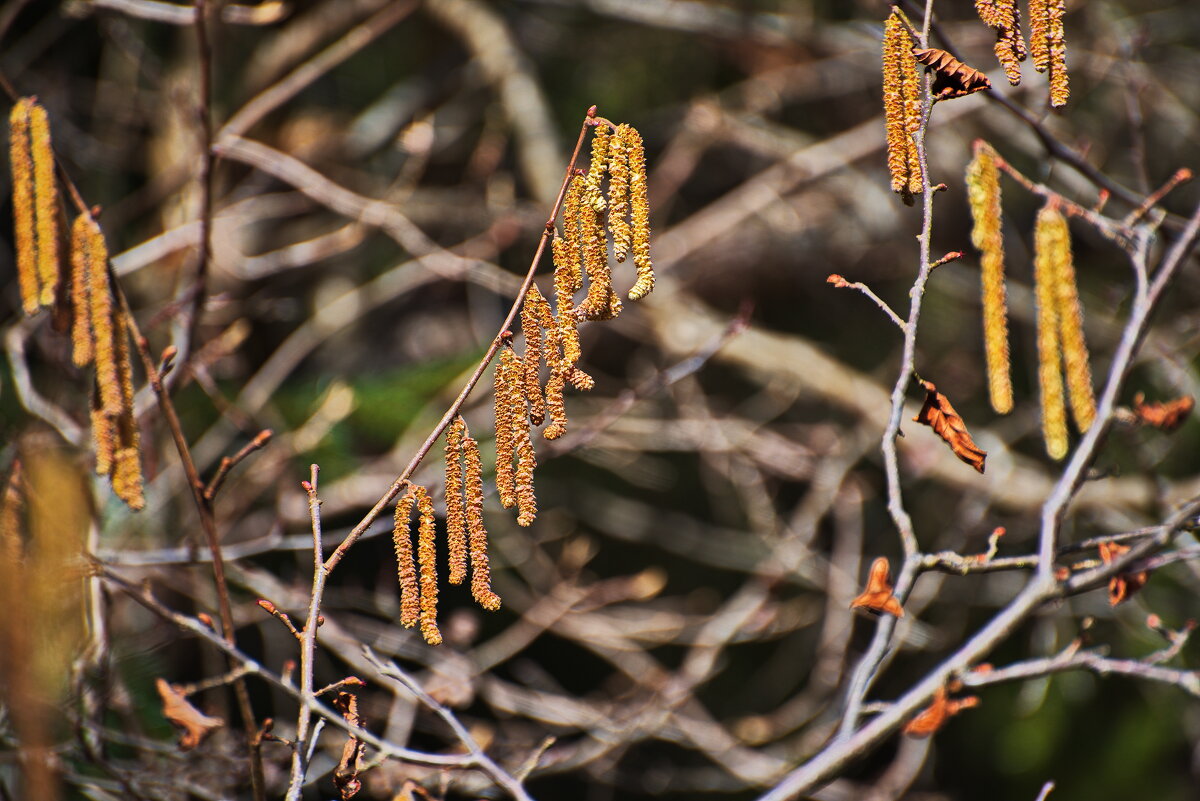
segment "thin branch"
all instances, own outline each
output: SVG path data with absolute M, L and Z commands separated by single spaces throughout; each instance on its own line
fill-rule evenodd
M 302 791 L 309 760 L 309 753 L 305 746 L 308 737 L 312 711 L 309 702 L 316 698 L 313 691 L 316 638 L 326 570 L 324 563 L 322 547 L 320 503 L 318 496 L 319 466 L 313 463 L 310 467 L 310 479 L 303 485 L 307 495 L 313 542 L 313 579 L 308 612 L 300 640 L 300 684 L 299 691 L 302 702 L 299 707 L 289 783 L 285 801 L 297 801 Z

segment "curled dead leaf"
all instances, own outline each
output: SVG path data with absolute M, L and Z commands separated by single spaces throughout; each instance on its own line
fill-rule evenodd
M 163 678 L 157 678 L 156 688 L 162 700 L 164 717 L 173 725 L 182 730 L 178 744 L 180 749 L 185 751 L 194 748 L 214 730 L 224 725 L 223 719 L 206 716 L 190 704 L 182 693 Z
M 1111 606 L 1119 605 L 1134 595 L 1148 582 L 1148 571 L 1140 571 L 1135 573 L 1119 573 L 1110 579 L 1108 587 L 1109 601 Z M 1098 547 L 1100 557 L 1104 564 L 1110 564 L 1122 554 L 1130 550 L 1130 547 L 1114 542 L 1101 542 Z
M 978 696 L 967 696 L 957 699 L 949 698 L 947 687 L 942 687 L 937 690 L 930 705 L 911 720 L 903 729 L 904 733 L 916 738 L 922 738 L 930 736 L 941 728 L 949 718 L 957 714 L 964 709 L 975 707 L 979 704 Z
M 980 474 L 984 473 L 987 454 L 975 444 L 968 431 L 962 418 L 957 413 L 944 394 L 940 393 L 932 382 L 922 381 L 921 383 L 927 394 L 924 404 L 913 420 L 931 427 L 949 446 L 959 459 L 975 468 Z
M 856 597 L 850 604 L 851 608 L 862 608 L 875 614 L 886 613 L 899 618 L 904 616 L 904 611 L 899 601 L 893 594 L 893 588 L 890 582 L 890 567 L 887 558 L 880 557 L 874 561 L 870 570 L 867 586 L 863 593 Z
M 1175 430 L 1183 424 L 1194 408 L 1194 399 L 1190 396 L 1184 396 L 1168 401 L 1162 402 L 1146 403 L 1144 393 L 1138 392 L 1133 399 L 1133 412 L 1138 421 L 1142 424 L 1157 428 L 1168 433 Z
M 345 801 L 358 793 L 361 788 L 361 781 L 358 776 L 365 748 L 363 741 L 351 735 L 344 745 L 342 755 L 338 765 L 334 770 L 333 779 L 342 800 Z M 338 692 L 331 703 L 340 712 L 348 723 L 363 728 L 363 721 L 358 711 L 357 695 L 347 692 Z
M 990 88 L 990 81 L 986 75 L 956 59 L 944 50 L 934 48 L 922 49 L 914 49 L 913 54 L 917 61 L 935 71 L 932 89 L 935 99 L 942 100 L 957 98 Z

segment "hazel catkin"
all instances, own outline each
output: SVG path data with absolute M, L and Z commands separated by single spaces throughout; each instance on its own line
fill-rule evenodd
M 1013 394 L 1008 337 L 1007 309 L 999 177 L 995 151 L 987 143 L 980 141 L 975 144 L 975 155 L 968 167 L 966 177 L 969 203 L 973 219 L 972 242 L 981 252 L 981 277 L 985 355 L 991 404 L 997 413 L 1006 414 L 1013 409 Z

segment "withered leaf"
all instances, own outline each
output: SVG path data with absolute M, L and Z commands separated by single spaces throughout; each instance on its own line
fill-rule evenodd
M 1148 582 L 1148 571 L 1140 571 L 1135 573 L 1121 573 L 1114 576 L 1109 581 L 1108 590 L 1110 606 L 1115 606 L 1127 600 L 1135 594 Z M 1109 564 L 1131 548 L 1115 542 L 1101 542 L 1098 547 L 1100 556 L 1104 564 Z
M 947 688 L 943 687 L 937 690 L 930 705 L 905 725 L 903 732 L 913 737 L 920 738 L 928 737 L 940 729 L 950 717 L 958 714 L 961 710 L 974 707 L 980 703 L 977 696 L 967 696 L 957 699 L 949 698 Z
M 979 473 L 984 474 L 986 453 L 975 444 L 966 428 L 964 421 L 956 412 L 946 396 L 937 391 L 936 387 L 931 381 L 921 381 L 927 394 L 923 407 L 912 420 L 929 426 L 949 445 L 951 449 L 961 460 L 975 468 Z
M 345 801 L 358 793 L 361 788 L 361 781 L 358 776 L 366 744 L 354 736 L 350 736 L 344 745 L 341 758 L 334 772 L 333 779 L 342 800 Z M 333 705 L 343 716 L 348 723 L 362 728 L 363 721 L 358 711 L 357 696 L 352 693 L 339 691 L 333 699 Z
M 1183 424 L 1194 408 L 1194 398 L 1186 395 L 1170 401 L 1149 403 L 1145 402 L 1144 394 L 1139 392 L 1135 396 L 1133 402 L 1133 413 L 1141 424 L 1154 427 L 1169 433 Z
M 864 592 L 855 598 L 850 604 L 851 608 L 862 608 L 874 613 L 887 613 L 899 618 L 904 616 L 904 611 L 900 603 L 893 593 L 893 588 L 890 582 L 890 568 L 888 560 L 881 556 L 874 561 L 870 570 L 867 586 Z
M 917 61 L 934 70 L 934 80 L 932 89 L 935 99 L 942 100 L 957 98 L 990 88 L 990 81 L 986 75 L 956 59 L 944 50 L 934 48 L 922 49 L 914 48 L 913 54 Z
M 182 730 L 178 744 L 180 749 L 185 751 L 194 748 L 214 730 L 224 725 L 223 719 L 206 716 L 190 704 L 185 696 L 163 678 L 158 678 L 155 686 L 162 699 L 164 717 L 172 724 Z

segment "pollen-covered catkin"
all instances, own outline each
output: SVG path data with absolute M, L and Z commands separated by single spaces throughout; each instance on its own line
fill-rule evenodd
M 95 352 L 94 334 L 91 321 L 90 281 L 91 277 L 90 240 L 90 218 L 86 215 L 80 215 L 75 221 L 72 231 L 71 260 L 72 269 L 71 280 L 71 303 L 72 311 L 71 334 L 73 347 L 72 358 L 76 366 L 83 367 L 91 363 Z
M 999 176 L 995 151 L 986 143 L 979 141 L 975 147 L 975 155 L 967 170 L 966 179 L 969 203 L 973 219 L 972 242 L 981 252 L 981 275 L 985 355 L 991 404 L 997 413 L 1006 414 L 1013 409 L 1013 394 L 1008 337 L 1007 311 Z
M 1057 211 L 1048 204 L 1038 215 L 1035 230 L 1035 292 L 1037 316 L 1037 332 L 1043 432 L 1047 453 L 1056 460 L 1062 459 L 1068 451 L 1068 440 L 1063 380 L 1062 375 L 1056 280 L 1057 272 L 1056 260 L 1061 252 L 1060 235 L 1053 221 Z
M 592 141 L 590 166 L 585 178 L 585 187 L 583 199 L 584 204 L 598 214 L 602 214 L 606 208 L 602 185 L 603 178 L 608 167 L 609 153 L 609 142 L 611 135 L 611 130 L 607 124 L 600 124 L 595 126 Z
M 911 135 L 920 125 L 920 79 L 912 52 L 913 40 L 899 14 L 893 11 L 885 23 L 882 56 L 882 68 L 888 162 L 892 190 L 900 194 L 906 204 L 912 205 L 912 195 L 921 193 L 921 186 L 919 158 Z
M 564 393 L 566 380 L 564 371 L 554 371 L 546 384 L 546 396 L 547 406 L 551 422 L 543 432 L 544 439 L 553 440 L 559 438 L 566 432 L 567 422 Z
M 1065 59 L 1065 31 L 1063 18 L 1065 14 L 1065 0 L 1048 0 L 1048 43 L 1050 59 L 1050 105 L 1055 108 L 1060 108 L 1066 104 L 1069 98 L 1069 82 Z
M 525 399 L 528 405 L 528 414 L 534 425 L 539 425 L 545 420 L 545 402 L 540 381 L 540 368 L 543 357 L 543 334 L 541 324 L 541 304 L 547 304 L 536 285 L 530 285 L 521 308 L 521 319 L 522 329 L 525 339 L 525 350 L 522 362 L 522 387 Z
M 33 163 L 29 135 L 29 112 L 33 102 L 28 98 L 22 98 L 15 103 L 10 115 L 10 162 L 11 166 L 14 215 L 14 232 L 18 281 L 24 311 L 28 315 L 36 314 L 40 309 L 40 293 L 37 256 L 37 243 Z
M 1029 51 L 1036 72 L 1044 72 L 1050 68 L 1049 31 L 1049 0 L 1029 0 L 1028 6 L 1029 22 Z
M 429 493 L 422 488 L 419 493 L 417 504 L 419 515 L 417 552 L 420 584 L 420 626 L 423 637 L 429 645 L 439 645 L 442 641 L 442 636 L 437 625 L 438 589 L 436 566 L 435 523 L 433 503 Z
M 1007 79 L 1012 86 L 1019 85 L 1021 77 L 1019 62 L 1023 61 L 1026 56 L 1025 44 L 1020 30 L 1019 11 L 1016 0 L 976 0 L 976 7 L 981 19 L 996 31 L 995 53 L 1005 72 Z
M 610 138 L 608 159 L 609 169 L 609 209 L 608 224 L 613 246 L 614 259 L 619 263 L 624 263 L 631 246 L 631 227 L 628 219 L 629 207 L 630 173 L 626 140 L 628 124 L 621 124 Z
M 81 247 L 86 253 L 90 326 L 93 339 L 93 355 L 101 408 L 106 413 L 113 416 L 120 414 L 122 407 L 121 393 L 116 341 L 117 337 L 113 299 L 109 284 L 107 269 L 107 249 L 102 231 L 89 215 L 81 215 L 74 225 L 81 241 Z
M 1089 429 L 1095 417 L 1095 400 L 1088 352 L 1082 325 L 1082 312 L 1072 255 L 1068 221 L 1055 206 L 1045 211 L 1044 238 L 1047 251 L 1046 258 L 1052 263 L 1056 310 L 1068 392 L 1072 414 L 1077 429 L 1082 433 Z
M 410 532 L 410 516 L 417 497 L 417 488 L 414 484 L 397 503 L 395 508 L 393 540 L 397 561 L 399 582 L 401 591 L 401 603 L 400 622 L 406 627 L 410 628 L 418 623 L 420 610 L 420 595 L 417 577 L 417 570 Z
M 468 435 L 465 421 L 459 415 L 447 429 L 445 449 L 445 488 L 447 545 L 449 568 L 448 578 L 451 584 L 460 584 L 465 580 L 467 563 L 467 523 L 464 496 L 464 481 L 461 460 L 464 437 Z
M 517 502 L 515 487 L 514 460 L 518 422 L 514 417 L 514 411 L 522 401 L 520 387 L 520 361 L 509 347 L 502 347 L 495 369 L 494 388 L 496 471 L 497 491 L 502 504 L 506 509 L 515 506 Z
M 37 256 L 39 280 L 39 301 L 41 306 L 49 307 L 54 304 L 59 282 L 60 269 L 58 235 L 58 199 L 55 175 L 55 163 L 51 142 L 48 118 L 45 109 L 37 103 L 32 103 L 29 113 L 29 137 L 33 162 L 37 239 Z
M 482 469 L 478 445 L 474 439 L 468 436 L 463 439 L 463 453 L 466 470 L 466 504 L 470 551 L 472 596 L 484 608 L 492 612 L 500 608 L 501 598 L 491 590 L 487 532 L 482 521 L 483 499 Z
M 517 524 L 524 527 L 530 526 L 536 517 L 537 507 L 533 481 L 536 464 L 536 458 L 530 436 L 528 424 L 517 425 L 514 442 L 517 458 L 517 463 L 515 480 L 518 512 Z
M 117 430 L 114 418 L 103 411 L 99 406 L 99 396 L 94 390 L 91 395 L 91 412 L 92 434 L 96 454 L 95 471 L 98 476 L 108 476 L 112 473 L 114 459 L 117 447 Z
M 551 244 L 555 266 L 554 285 L 556 301 L 555 324 L 563 358 L 568 365 L 574 365 L 581 356 L 581 350 L 574 304 L 574 294 L 581 286 L 577 253 L 571 254 L 566 240 L 556 237 Z
M 140 437 L 134 412 L 134 398 L 131 357 L 128 345 L 128 333 L 123 317 L 118 316 L 115 321 L 115 335 L 114 346 L 121 404 L 121 411 L 116 421 L 118 440 L 118 446 L 114 456 L 111 481 L 114 493 L 135 512 L 144 508 L 143 478 L 140 459 Z
M 631 126 L 623 126 L 622 136 L 628 159 L 632 246 L 637 279 L 627 296 L 633 301 L 640 300 L 653 290 L 655 281 L 650 253 L 650 233 L 647 173 L 643 141 L 639 133 Z
M 601 221 L 601 216 L 585 204 L 579 211 L 579 233 L 583 251 L 584 267 L 589 283 L 584 301 L 579 307 L 579 313 L 583 319 L 592 320 L 611 319 L 619 313 L 621 304 L 613 291 L 611 271 L 608 264 L 605 234 Z

